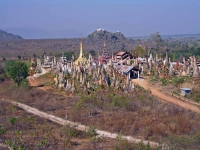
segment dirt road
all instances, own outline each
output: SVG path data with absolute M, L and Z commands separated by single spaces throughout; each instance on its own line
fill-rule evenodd
M 18 107 L 23 109 L 28 112 L 40 117 L 45 118 L 52 121 L 53 122 L 63 125 L 71 125 L 69 126 L 78 129 L 76 130 L 84 131 L 90 128 L 88 127 L 90 126 L 86 126 L 81 124 L 77 122 L 74 122 L 57 117 L 53 115 L 48 114 L 37 109 L 21 103 L 9 100 L 2 98 L 0 100 L 3 101 L 9 102 Z M 131 136 L 121 136 L 121 138 L 126 139 L 131 142 L 138 143 L 139 143 L 143 142 L 145 145 L 150 144 L 151 147 L 158 147 L 159 145 L 159 143 L 148 141 L 147 141 L 140 139 L 135 138 Z M 110 138 L 114 139 L 118 137 L 118 134 L 116 133 L 112 133 L 105 131 L 100 130 L 96 130 L 96 132 L 98 135 L 98 136 Z M 163 150 L 167 149 L 168 148 L 164 148 L 168 146 L 164 145 L 163 146 Z
M 159 87 L 153 86 L 155 85 L 151 85 L 144 79 L 136 79 L 132 80 L 133 82 L 133 83 L 137 84 L 147 90 L 150 90 L 152 94 L 160 99 L 164 100 L 168 102 L 170 102 L 185 108 L 195 112 L 200 113 L 200 109 L 199 107 L 195 105 L 179 99 L 170 95 L 171 94 L 164 93 L 160 91 Z

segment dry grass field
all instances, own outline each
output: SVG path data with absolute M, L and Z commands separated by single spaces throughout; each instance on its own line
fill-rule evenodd
M 77 93 L 74 95 L 68 95 L 64 92 L 64 88 L 59 90 L 54 88 L 51 83 L 52 89 L 40 90 L 41 86 L 37 87 L 30 87 L 25 85 L 17 88 L 9 79 L 0 84 L 1 89 L 0 94 L 3 97 L 21 102 L 29 105 L 38 109 L 63 118 L 67 117 L 70 120 L 78 122 L 96 128 L 125 135 L 129 135 L 147 140 L 168 144 L 171 149 L 200 149 L 200 115 L 173 104 L 163 102 L 152 96 L 149 92 L 138 86 L 136 86 L 135 91 L 127 94 L 127 93 L 120 92 L 110 88 L 99 89 L 98 92 L 90 91 L 84 93 L 82 87 L 77 87 Z M 43 87 L 50 86 L 47 81 L 52 76 L 48 75 L 39 78 L 38 80 L 43 80 Z
M 95 131 L 91 130 L 86 132 L 87 131 L 82 132 L 69 127 L 68 125 L 64 126 L 59 125 L 45 119 L 37 117 L 26 112 L 6 102 L 0 102 L 1 109 L 0 118 L 0 143 L 6 145 L 14 150 L 23 150 L 27 149 L 34 150 L 44 150 L 48 149 L 53 150 L 66 150 L 70 149 L 77 150 L 90 150 L 99 149 L 103 150 L 124 149 L 136 150 L 139 149 L 147 149 L 152 150 L 147 146 L 142 145 L 144 144 L 138 144 L 128 143 L 127 141 L 120 139 L 115 140 L 106 138 L 99 137 L 95 137 Z M 4 149 L 6 148 L 1 147 Z
M 44 52 L 45 51 L 48 55 L 61 54 L 65 52 L 74 52 L 77 56 L 80 50 L 80 39 L 78 38 L 74 38 L 72 39 L 36 39 L 22 40 L 18 40 L 0 41 L 0 57 L 9 59 L 10 58 L 17 58 L 17 56 L 28 58 L 32 57 L 34 54 L 38 56 L 41 56 Z M 83 44 L 83 49 L 86 55 L 90 52 L 88 51 L 94 50 L 97 55 L 98 51 L 102 53 L 104 47 L 103 45 L 106 40 L 106 44 L 109 53 L 115 52 L 123 50 L 127 50 L 129 51 L 133 49 L 134 45 L 134 40 L 123 38 L 124 39 L 121 38 L 116 40 L 111 38 L 107 39 L 106 38 L 106 36 L 101 35 L 103 36 L 99 36 L 91 38 L 82 38 Z M 108 35 L 111 33 L 107 33 Z

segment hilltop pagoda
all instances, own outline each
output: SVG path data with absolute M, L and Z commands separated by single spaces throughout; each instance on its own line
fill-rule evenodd
M 83 53 L 82 39 L 80 42 L 80 53 L 78 58 L 75 62 L 75 66 L 76 64 L 77 66 L 82 63 L 83 64 L 85 64 L 87 60 Z

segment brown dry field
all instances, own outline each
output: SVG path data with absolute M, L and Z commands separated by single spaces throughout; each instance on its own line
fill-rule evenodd
M 28 113 L 23 110 L 16 107 L 9 103 L 0 101 L 0 132 L 0 143 L 6 145 L 7 145 L 13 149 L 17 149 L 20 150 L 24 149 L 43 150 L 49 149 L 50 150 L 66 150 L 70 149 L 75 150 L 92 150 L 96 149 L 107 150 L 112 150 L 116 148 L 123 149 L 137 150 L 138 149 L 144 149 L 146 148 L 143 144 L 138 144 L 128 143 L 127 141 L 118 139 L 118 140 L 111 139 L 107 138 L 95 137 L 93 132 L 84 132 L 78 131 L 68 126 L 63 126 L 59 125 L 47 120 L 33 115 Z M 7 148 L 1 147 L 5 150 Z
M 80 50 L 80 39 L 78 38 L 74 38 L 72 39 L 36 39 L 22 40 L 4 41 L 0 41 L 0 57 L 2 58 L 4 57 L 8 59 L 16 59 L 18 55 L 23 56 L 21 57 L 29 58 L 33 56 L 33 54 L 40 56 L 44 53 L 44 51 L 48 54 L 46 55 L 51 55 L 58 54 L 64 52 L 70 52 L 68 51 L 74 52 L 77 57 Z M 109 53 L 116 52 L 122 50 L 122 48 L 125 50 L 131 50 L 133 49 L 134 41 L 129 39 L 123 39 L 116 41 L 110 40 L 106 40 L 106 42 L 107 48 Z M 102 52 L 104 47 L 103 46 L 104 40 L 103 39 L 95 40 L 87 38 L 82 38 L 83 44 L 83 49 L 86 55 L 91 50 L 95 50 L 97 54 L 97 51 Z
M 79 39 L 53 39 L 45 40 L 40 39 L 42 40 L 23 40 L 5 41 L 0 41 L 0 57 L 13 58 L 11 57 L 16 58 L 18 55 L 26 57 L 31 57 L 34 55 L 32 54 L 41 55 L 46 51 L 47 54 L 54 53 L 59 53 L 69 51 L 79 51 Z
M 95 128 L 108 131 L 136 137 L 152 141 L 164 143 L 170 145 L 171 149 L 200 149 L 200 115 L 196 113 L 176 105 L 160 101 L 153 97 L 149 92 L 138 86 L 136 86 L 135 91 L 128 94 L 116 91 L 112 88 L 108 89 L 106 88 L 93 93 L 92 91 L 84 93 L 81 87 L 77 88 L 77 93 L 74 95 L 69 95 L 61 89 L 60 90 L 53 88 L 53 78 L 49 73 L 31 82 L 34 82 L 36 87 L 26 87 L 28 88 L 21 87 L 19 88 L 13 85 L 12 81 L 7 80 L 0 84 L 1 91 L 0 92 L 1 97 L 3 97 L 21 102 L 29 105 L 38 109 L 63 118 L 67 117 L 69 120 L 79 122 L 85 125 L 92 126 Z

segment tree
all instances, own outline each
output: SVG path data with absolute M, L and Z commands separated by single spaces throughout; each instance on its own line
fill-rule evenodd
M 5 62 L 5 70 L 7 75 L 11 74 L 10 73 L 11 68 L 15 63 L 15 61 L 13 60 L 9 60 Z
M 35 54 L 33 54 L 33 57 L 36 58 L 38 56 Z
M 64 52 L 64 58 L 65 56 L 67 60 L 71 60 L 72 59 L 72 55 L 75 53 L 71 51 L 68 52 Z
M 138 46 L 134 49 L 133 53 L 134 57 L 144 57 L 146 53 L 144 48 L 140 46 Z
M 92 56 L 96 56 L 96 51 L 94 50 L 90 50 L 89 52 Z
M 18 55 L 18 59 L 21 59 L 21 57 L 22 56 Z
M 161 48 L 164 46 L 164 42 L 162 38 L 161 37 L 160 33 L 158 32 L 155 33 L 150 35 L 149 43 L 150 45 L 149 46 L 153 51 L 157 52 L 161 52 Z
M 4 69 L 3 68 L 1 64 L 0 65 L 0 82 L 4 81 L 5 79 Z
M 15 62 L 11 68 L 10 69 L 9 73 L 10 77 L 18 84 L 18 87 L 25 78 L 26 80 L 26 78 L 28 75 L 28 68 L 26 64 L 22 62 L 17 62 L 19 61 Z
M 2 65 L 0 63 L 0 76 L 4 71 Z

